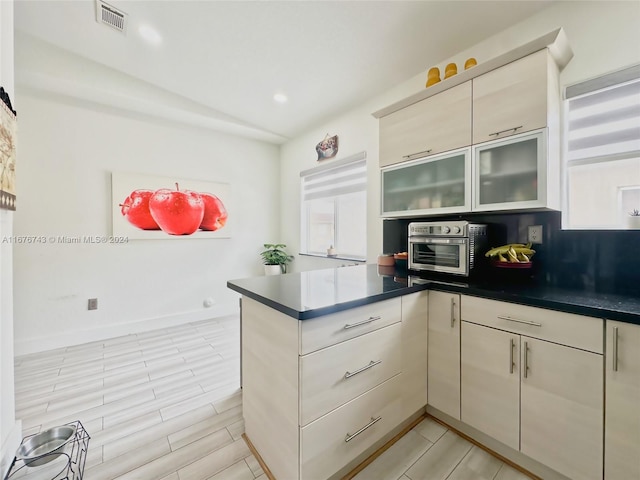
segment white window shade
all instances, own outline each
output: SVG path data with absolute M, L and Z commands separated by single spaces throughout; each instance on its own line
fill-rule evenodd
M 567 120 L 567 161 L 607 160 L 605 157 L 616 159 L 637 155 L 640 151 L 640 65 L 567 88 L 566 95 L 568 101 Z
M 340 258 L 359 260 L 366 260 L 366 201 L 367 179 L 366 153 L 362 152 L 350 157 L 301 172 L 301 253 L 315 255 L 326 256 L 328 248 L 333 247 Z
M 566 207 L 562 223 L 569 228 L 596 229 L 614 229 L 625 228 L 628 212 L 640 206 L 635 206 L 637 192 L 640 185 L 640 64 L 568 87 L 565 92 L 565 113 Z

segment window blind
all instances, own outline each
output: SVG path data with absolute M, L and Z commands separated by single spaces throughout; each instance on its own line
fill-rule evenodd
M 365 191 L 367 186 L 366 153 L 363 152 L 344 159 L 301 172 L 302 190 L 302 200 L 305 201 L 339 196 L 362 191 Z
M 640 155 L 640 65 L 638 65 L 568 87 L 564 93 L 568 103 L 567 116 L 567 160 L 569 164 L 627 158 Z

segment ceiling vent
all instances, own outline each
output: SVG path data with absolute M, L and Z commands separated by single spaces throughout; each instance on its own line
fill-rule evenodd
M 96 0 L 96 22 L 107 25 L 123 33 L 126 32 L 127 14 L 100 0 Z

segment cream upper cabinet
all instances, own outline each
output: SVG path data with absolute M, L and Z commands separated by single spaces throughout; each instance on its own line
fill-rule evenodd
M 434 291 L 429 291 L 428 345 L 428 404 L 456 419 L 460 420 L 460 295 Z
M 461 421 L 477 429 L 516 450 L 520 448 L 520 370 L 519 365 L 520 339 L 519 335 L 463 321 L 461 328 Z
M 537 52 L 496 69 L 473 79 L 473 145 L 518 133 L 540 129 L 547 126 L 550 117 L 557 129 L 559 93 L 557 68 L 546 48 Z
M 468 81 L 380 118 L 379 127 L 379 163 L 381 167 L 419 158 L 471 145 L 471 82 Z
M 640 478 L 640 325 L 611 321 L 607 321 L 606 338 L 606 404 L 605 427 L 605 480 L 625 480 L 633 478 Z

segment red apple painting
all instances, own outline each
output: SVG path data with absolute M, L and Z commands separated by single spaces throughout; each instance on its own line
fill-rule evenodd
M 143 230 L 159 230 L 160 228 L 158 224 L 151 214 L 149 206 L 149 200 L 155 191 L 138 189 L 131 192 L 120 206 L 122 215 L 133 225 Z
M 134 239 L 217 238 L 229 238 L 229 185 L 224 183 L 153 176 L 139 174 L 112 172 L 113 222 L 113 234 Z
M 220 199 L 215 195 L 205 192 L 200 194 L 204 202 L 205 209 L 203 218 L 200 224 L 201 230 L 215 231 L 223 227 L 226 223 L 228 214 L 224 205 Z

